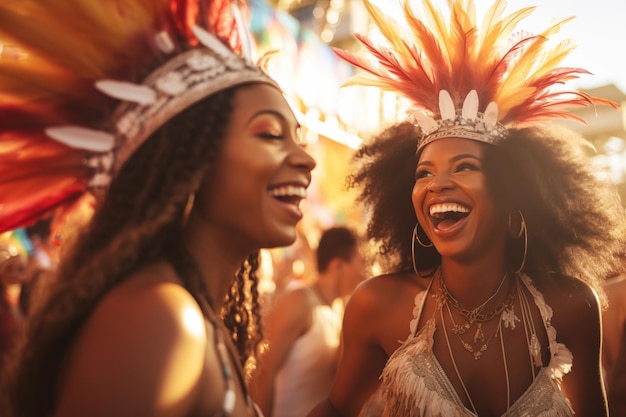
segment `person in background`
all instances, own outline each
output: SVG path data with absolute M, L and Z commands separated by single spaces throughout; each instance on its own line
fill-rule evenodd
M 13 347 L 23 327 L 23 312 L 20 308 L 19 299 L 20 287 L 25 280 L 27 275 L 27 267 L 28 261 L 27 257 L 18 247 L 6 233 L 4 236 L 0 235 L 0 373 L 4 368 L 4 362 L 8 354 Z
M 357 416 L 370 396 L 381 389 L 384 417 L 513 416 L 606 416 L 608 411 L 600 366 L 602 286 L 605 277 L 617 269 L 626 238 L 624 212 L 614 186 L 598 179 L 589 152 L 590 144 L 576 133 L 547 123 L 557 117 L 580 119 L 569 110 L 575 106 L 618 104 L 582 93 L 553 87 L 587 72 L 581 69 L 557 67 L 573 46 L 567 40 L 552 47 L 551 37 L 565 21 L 558 21 L 536 36 L 515 28 L 534 9 L 530 7 L 506 14 L 504 1 L 495 1 L 478 26 L 473 1 L 453 0 L 447 2 L 448 10 L 440 11 L 429 1 L 402 1 L 403 17 L 394 19 L 366 0 L 366 6 L 380 33 L 357 37 L 371 54 L 364 58 L 342 50 L 337 53 L 364 70 L 353 82 L 395 91 L 410 101 L 408 116 L 363 145 L 356 155 L 359 164 L 351 178 L 370 216 L 367 235 L 381 246 L 381 254 L 395 264 L 389 272 L 367 280 L 355 290 L 346 307 L 343 325 L 343 352 L 330 393 L 308 416 Z
M 357 235 L 348 227 L 338 226 L 323 231 L 316 252 L 318 277 L 314 284 L 297 286 L 283 292 L 275 300 L 265 318 L 267 349 L 260 358 L 259 366 L 251 384 L 251 394 L 266 417 L 294 417 L 303 416 L 328 394 L 336 367 L 340 337 L 343 301 L 365 277 L 365 265 Z
M 296 241 L 291 246 L 269 250 L 271 270 L 267 277 L 268 285 L 263 300 L 263 310 L 270 309 L 273 302 L 282 292 L 294 286 L 306 285 L 312 283 L 316 278 L 315 253 L 309 241 L 305 234 L 299 231 Z
M 79 207 L 93 207 L 93 216 L 75 233 L 60 235 L 63 249 L 53 278 L 31 303 L 24 338 L 19 340 L 0 388 L 3 417 L 79 416 L 256 416 L 259 412 L 247 392 L 245 367 L 262 340 L 257 286 L 258 250 L 289 245 L 296 238 L 296 225 L 301 219 L 300 202 L 305 199 L 315 162 L 302 146 L 299 123 L 276 82 L 253 62 L 245 29 L 245 3 L 237 1 L 138 0 L 125 2 L 102 0 L 62 0 L 36 0 L 25 3 L 5 2 L 0 5 L 0 114 L 0 197 L 0 231 L 23 226 L 53 211 L 58 225 Z

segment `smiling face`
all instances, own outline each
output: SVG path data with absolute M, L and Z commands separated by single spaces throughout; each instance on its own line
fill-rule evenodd
M 426 146 L 421 153 L 416 170 L 416 180 L 412 195 L 413 205 L 420 224 L 442 257 L 455 257 L 461 260 L 475 259 L 495 250 L 500 252 L 505 247 L 506 231 L 504 216 L 496 207 L 494 200 L 487 187 L 482 161 L 484 146 L 489 146 L 473 140 L 456 138 L 444 138 L 436 141 Z
M 239 244 L 246 250 L 284 246 L 294 242 L 296 235 L 295 227 L 302 215 L 299 205 L 311 181 L 311 172 L 315 165 L 314 160 L 303 149 L 300 137 L 300 126 L 280 91 L 269 85 L 256 84 L 238 88 L 233 104 L 233 110 L 223 146 L 207 181 L 202 187 L 203 192 L 199 197 L 199 204 L 202 216 L 225 240 Z

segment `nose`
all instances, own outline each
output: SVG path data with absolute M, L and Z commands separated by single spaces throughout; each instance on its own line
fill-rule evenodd
M 440 173 L 440 174 L 433 176 L 428 186 L 428 191 L 435 192 L 442 192 L 442 191 L 454 188 L 454 183 L 448 175 L 444 173 Z
M 310 172 L 315 168 L 316 162 L 314 158 L 300 145 L 294 144 L 293 149 L 290 153 L 288 161 L 291 165 Z

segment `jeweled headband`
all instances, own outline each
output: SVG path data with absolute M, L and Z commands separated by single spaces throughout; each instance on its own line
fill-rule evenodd
M 570 18 L 557 22 L 538 35 L 533 35 L 523 31 L 513 32 L 520 22 L 536 8 L 530 6 L 504 16 L 506 1 L 498 0 L 490 7 L 479 26 L 476 20 L 475 5 L 472 0 L 448 0 L 449 20 L 428 0 L 414 1 L 402 0 L 403 20 L 397 21 L 366 0 L 363 1 L 378 30 L 378 38 L 355 35 L 368 52 L 364 58 L 347 51 L 335 49 L 337 54 L 363 71 L 346 84 L 374 86 L 401 94 L 411 101 L 413 107 L 410 119 L 422 129 L 417 151 L 427 144 L 444 137 L 459 137 L 494 143 L 506 136 L 507 129 L 562 118 L 585 121 L 570 111 L 574 106 L 601 105 L 619 106 L 612 101 L 591 96 L 583 92 L 558 90 L 554 87 L 588 72 L 580 68 L 557 67 L 575 46 L 567 39 L 550 48 L 548 42 Z M 416 11 L 416 3 L 421 3 L 422 11 Z
M 89 187 L 99 187 L 106 186 L 111 177 L 120 170 L 123 165 L 148 137 L 170 119 L 188 107 L 216 93 L 240 85 L 252 83 L 266 83 L 279 88 L 278 84 L 265 73 L 262 69 L 243 57 L 234 53 L 213 36 L 196 25 L 192 29 L 203 46 L 180 53 L 146 77 L 140 85 L 122 81 L 110 80 L 100 80 L 95 83 L 96 88 L 111 97 L 124 101 L 115 111 L 112 118 L 112 133 L 75 126 L 54 127 L 46 129 L 47 135 L 70 146 L 96 152 L 89 162 L 97 171 L 90 182 Z M 159 38 L 159 45 L 172 45 L 171 41 L 164 38 L 166 34 L 157 34 Z
M 226 89 L 247 83 L 264 83 L 279 86 L 251 61 L 251 48 L 244 21 L 246 5 L 244 0 L 136 0 L 125 2 L 105 0 L 75 0 L 69 13 L 66 0 L 35 0 L 27 2 L 1 2 L 0 7 L 0 149 L 0 232 L 24 226 L 55 210 L 71 208 L 75 201 L 95 190 L 105 190 L 110 180 L 148 137 L 174 116 L 195 103 Z

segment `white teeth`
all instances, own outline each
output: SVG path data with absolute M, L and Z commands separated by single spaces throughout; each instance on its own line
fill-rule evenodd
M 430 207 L 430 216 L 438 213 L 455 212 L 464 213 L 469 213 L 470 210 L 460 205 L 456 204 L 437 204 Z
M 296 186 L 290 185 L 288 186 L 283 186 L 274 188 L 270 190 L 271 195 L 277 197 L 291 197 L 306 198 L 306 188 L 301 186 Z

